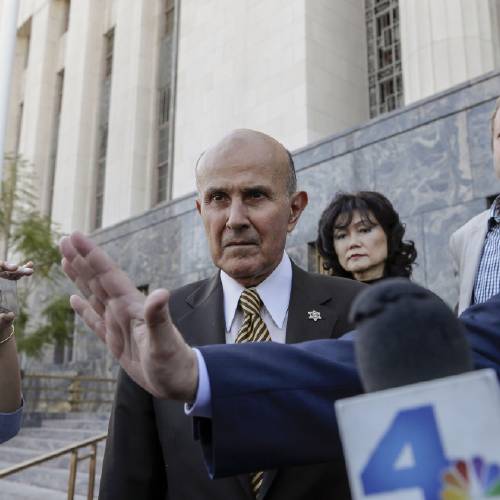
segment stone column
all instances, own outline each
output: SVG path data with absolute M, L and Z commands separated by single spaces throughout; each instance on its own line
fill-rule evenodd
M 87 0 L 83 2 L 72 2 L 69 29 L 66 37 L 65 66 L 65 79 L 60 124 L 52 216 L 54 221 L 59 224 L 61 231 L 68 232 L 75 229 L 91 230 L 91 206 L 95 165 L 94 142 L 99 79 L 101 74 L 101 53 L 104 29 L 104 20 L 101 0 Z
M 34 166 L 36 175 L 36 185 L 40 187 L 40 207 L 44 207 L 47 169 L 51 136 L 51 123 L 53 115 L 53 105 L 55 81 L 55 66 L 58 43 L 60 36 L 60 25 L 57 13 L 58 6 L 53 2 L 46 2 L 32 15 L 29 42 L 29 51 L 26 69 L 24 73 L 24 103 L 19 151 L 22 157 Z M 13 140 L 9 139 L 10 146 Z
M 112 224 L 141 212 L 150 206 L 149 193 L 152 165 L 150 142 L 157 135 L 155 112 L 152 105 L 156 100 L 156 87 L 155 70 L 157 66 L 157 42 L 158 24 L 157 2 L 137 2 L 133 0 L 128 0 L 117 3 L 112 82 L 109 121 L 109 129 L 103 217 L 103 227 Z
M 307 124 L 308 131 L 307 142 L 312 142 L 359 124 L 369 119 L 367 51 L 365 4 L 364 0 L 353 0 L 349 2 L 325 2 L 321 0 L 307 0 L 305 21 L 306 26 Z
M 499 0 L 400 0 L 401 36 L 403 77 L 405 104 L 408 104 L 495 69 L 495 39 L 498 35 L 493 28 L 498 21 L 493 18 Z

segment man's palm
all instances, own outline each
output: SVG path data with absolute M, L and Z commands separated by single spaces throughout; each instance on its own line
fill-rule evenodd
M 71 305 L 87 326 L 101 338 L 126 372 L 141 386 L 157 397 L 189 400 L 193 398 L 197 382 L 197 371 L 195 355 L 185 343 L 170 319 L 168 308 L 169 293 L 165 290 L 157 290 L 146 298 L 138 291 L 125 273 L 98 247 L 80 233 L 75 233 L 69 237 L 62 240 L 60 246 L 63 257 L 63 270 L 84 295 L 85 299 L 75 295 L 71 296 Z

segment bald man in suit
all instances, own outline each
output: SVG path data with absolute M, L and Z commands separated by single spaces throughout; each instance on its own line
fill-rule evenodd
M 356 281 L 310 274 L 293 264 L 284 250 L 287 234 L 292 231 L 307 203 L 307 193 L 297 190 L 292 158 L 284 147 L 269 136 L 249 130 L 239 130 L 230 134 L 203 155 L 197 167 L 198 198 L 196 204 L 204 224 L 213 260 L 219 271 L 210 279 L 188 285 L 171 293 L 168 307 L 166 296 L 156 291 L 145 301 L 118 272 L 128 304 L 119 314 L 119 324 L 130 324 L 127 314 L 131 314 L 139 335 L 148 324 L 148 304 L 153 300 L 153 310 L 168 308 L 173 322 L 190 346 L 237 342 L 246 317 L 241 305 L 241 295 L 248 290 L 255 290 L 261 302 L 260 315 L 268 331 L 267 341 L 292 343 L 323 338 L 336 338 L 352 328 L 347 318 L 350 303 L 363 286 Z M 341 455 L 323 464 L 265 471 L 256 489 L 250 476 L 246 475 L 213 481 L 208 476 L 199 447 L 193 439 L 191 420 L 185 417 L 183 403 L 165 400 L 162 393 L 146 392 L 148 377 L 131 377 L 122 371 L 119 376 L 101 478 L 100 499 L 184 499 L 209 500 L 222 498 L 248 500 L 256 498 L 269 500 L 350 499 L 344 463 Z M 85 290 L 89 302 L 74 298 L 71 305 L 108 343 L 117 324 L 102 324 L 107 320 L 106 309 L 116 303 L 98 294 L 112 292 L 99 281 Z M 79 284 L 78 273 L 88 273 L 88 266 L 78 253 L 90 242 L 77 235 L 62 243 L 65 272 Z M 120 349 L 119 360 L 128 344 L 111 343 Z M 170 359 L 162 359 L 162 369 L 168 370 Z

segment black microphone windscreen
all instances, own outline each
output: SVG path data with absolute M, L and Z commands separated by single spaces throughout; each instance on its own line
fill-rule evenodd
M 355 300 L 351 309 L 351 320 L 355 322 L 358 333 L 356 345 L 356 356 L 362 382 L 367 392 L 416 383 L 466 372 L 473 369 L 472 355 L 462 325 L 448 306 L 436 295 L 430 291 L 403 278 L 394 278 L 384 280 L 364 290 Z

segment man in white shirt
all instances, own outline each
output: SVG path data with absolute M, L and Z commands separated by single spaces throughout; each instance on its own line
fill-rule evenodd
M 489 209 L 475 216 L 451 235 L 449 245 L 455 269 L 459 279 L 458 315 L 462 313 L 467 307 L 474 304 L 483 303 L 500 292 L 500 196 L 498 196 Z M 498 98 L 491 119 L 492 148 L 494 169 L 497 177 L 500 178 L 500 98 Z
M 146 350 L 153 355 L 148 367 L 158 369 L 157 375 L 168 376 L 174 359 L 165 358 L 145 334 L 146 330 L 153 328 L 161 341 L 168 339 L 172 324 L 164 324 L 165 315 L 170 314 L 173 322 L 190 346 L 261 340 L 290 343 L 341 336 L 352 328 L 347 316 L 351 302 L 363 286 L 356 281 L 310 274 L 295 266 L 284 251 L 287 234 L 292 231 L 307 203 L 307 193 L 297 190 L 293 161 L 285 148 L 270 136 L 249 130 L 236 130 L 204 153 L 197 166 L 198 197 L 196 205 L 204 224 L 214 264 L 221 270 L 213 278 L 190 284 L 169 294 L 164 290 L 155 291 L 146 300 L 115 265 L 79 234 L 62 241 L 63 269 L 83 291 L 88 300 L 72 297 L 72 306 L 107 344 L 120 362 L 138 351 L 121 333 L 130 330 L 136 340 L 148 343 Z M 134 362 L 138 370 L 131 378 L 124 371 L 120 372 L 101 479 L 100 499 L 213 499 L 217 498 L 285 500 L 350 498 L 342 457 L 330 463 L 268 471 L 254 484 L 248 475 L 212 481 L 208 477 L 200 449 L 193 439 L 191 421 L 185 417 L 182 403 L 164 400 L 171 395 L 155 390 L 153 379 Z M 196 358 L 182 345 L 180 354 L 186 354 L 190 370 L 196 371 Z M 108 283 L 97 275 L 102 272 L 112 280 Z M 97 274 L 92 267 L 95 263 L 101 269 Z M 172 352 L 173 358 L 181 359 L 178 352 Z

